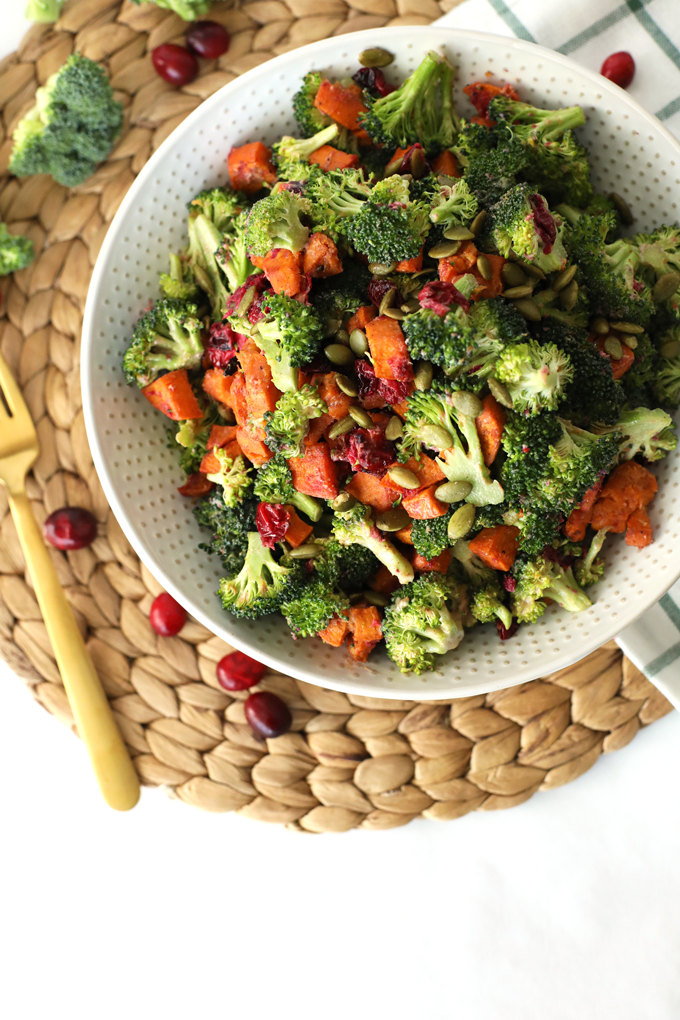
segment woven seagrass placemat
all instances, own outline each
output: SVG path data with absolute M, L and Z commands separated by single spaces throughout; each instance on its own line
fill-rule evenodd
M 49 549 L 144 784 L 163 786 L 186 803 L 214 812 L 235 811 L 247 817 L 314 832 L 391 829 L 419 816 L 447 821 L 473 810 L 493 810 L 520 805 L 536 792 L 568 783 L 590 768 L 601 754 L 623 747 L 637 732 L 671 710 L 671 705 L 611 643 L 571 668 L 507 691 L 446 702 L 385 701 L 332 692 L 271 672 L 259 687 L 277 692 L 293 710 L 292 732 L 262 744 L 245 724 L 242 695 L 228 696 L 216 682 L 215 664 L 230 647 L 193 621 L 175 638 L 158 638 L 148 625 L 148 607 L 160 588 L 132 551 L 107 504 L 93 466 L 84 428 L 79 385 L 79 338 L 90 273 L 107 228 L 126 191 L 151 153 L 201 101 L 239 74 L 287 50 L 330 35 L 395 24 L 426 24 L 456 4 L 454 0 L 259 0 L 245 4 L 217 3 L 208 16 L 225 24 L 231 35 L 230 51 L 217 61 L 202 61 L 200 77 L 182 90 L 171 88 L 154 73 L 148 51 L 165 41 L 182 42 L 186 25 L 178 17 L 151 4 L 139 7 L 119 0 L 68 0 L 56 26 L 33 26 L 18 51 L 0 63 L 0 220 L 32 238 L 38 255 L 29 269 L 1 280 L 0 349 L 19 380 L 39 433 L 41 453 L 27 487 L 38 520 L 65 504 L 90 508 L 100 521 L 100 535 L 90 548 L 65 554 Z M 108 161 L 82 186 L 70 191 L 42 176 L 18 180 L 6 174 L 13 127 L 33 102 L 34 92 L 75 50 L 103 63 L 126 110 L 124 134 Z M 0 653 L 44 708 L 73 728 L 73 721 L 0 485 Z

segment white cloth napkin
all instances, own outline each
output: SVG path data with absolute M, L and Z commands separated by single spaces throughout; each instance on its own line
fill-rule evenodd
M 636 74 L 628 93 L 659 118 L 668 129 L 680 137 L 680 0 L 515 0 L 467 0 L 439 20 L 440 24 L 519 38 L 551 48 L 598 72 L 606 56 L 621 50 L 628 50 L 636 60 Z M 623 630 L 616 639 L 623 651 L 680 710 L 680 585 L 678 581 L 658 603 L 637 621 Z

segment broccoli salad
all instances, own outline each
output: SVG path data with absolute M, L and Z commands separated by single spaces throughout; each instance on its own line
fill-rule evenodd
M 476 625 L 494 624 L 501 641 L 540 617 L 551 602 L 572 613 L 591 606 L 589 590 L 604 574 L 602 547 L 609 532 L 637 549 L 653 542 L 648 509 L 658 487 L 650 466 L 677 446 L 670 410 L 680 402 L 680 227 L 630 236 L 631 213 L 621 196 L 593 194 L 587 153 L 573 132 L 586 122 L 581 108 L 539 109 L 523 101 L 513 86 L 479 82 L 464 87 L 471 106 L 462 117 L 451 100 L 454 68 L 433 51 L 399 88 L 389 84 L 383 70 L 393 58 L 382 48 L 362 52 L 354 77 L 336 81 L 310 70 L 292 101 L 300 137 L 283 136 L 272 148 L 255 139 L 230 150 L 227 185 L 200 192 L 188 206 L 188 242 L 159 280 L 163 296 L 140 317 L 123 360 L 123 373 L 173 423 L 168 435 L 187 478 L 180 488 L 205 531 L 204 552 L 220 559 L 225 572 L 218 593 L 225 610 L 239 618 L 282 613 L 295 639 L 317 637 L 363 662 L 380 641 L 402 672 L 426 673 Z

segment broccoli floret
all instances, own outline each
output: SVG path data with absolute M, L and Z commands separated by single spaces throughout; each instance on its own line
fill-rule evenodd
M 546 605 L 543 599 L 549 598 L 565 609 L 571 612 L 578 612 L 588 608 L 592 602 L 576 581 L 571 567 L 563 567 L 558 563 L 541 555 L 531 560 L 517 560 L 513 572 L 518 583 L 511 599 L 512 614 L 521 622 L 535 622 L 545 611 Z
M 499 134 L 496 130 L 488 128 L 478 123 L 461 118 L 458 133 L 451 149 L 460 165 L 465 169 L 478 158 L 486 155 L 495 148 L 499 140 Z
M 545 410 L 554 410 L 564 398 L 566 388 L 573 378 L 573 370 L 569 356 L 552 342 L 541 346 L 534 340 L 505 347 L 496 359 L 484 366 L 484 375 L 491 374 L 505 385 L 512 399 L 514 410 L 535 413 Z
M 187 249 L 190 266 L 196 281 L 209 297 L 211 305 L 213 319 L 217 321 L 223 318 L 229 294 L 216 257 L 223 240 L 223 234 L 211 219 L 203 213 L 197 213 L 193 208 L 189 214 L 188 226 L 189 244 Z
M 193 512 L 199 524 L 213 533 L 209 543 L 200 543 L 199 548 L 208 553 L 218 555 L 228 575 L 235 575 L 240 571 L 244 563 L 248 545 L 248 534 L 256 530 L 255 517 L 258 503 L 256 499 L 248 497 L 234 508 L 226 508 L 220 492 L 216 490 L 196 502 Z
M 561 406 L 562 415 L 582 427 L 597 424 L 611 425 L 617 421 L 625 396 L 623 389 L 614 379 L 611 359 L 599 351 L 596 345 L 588 340 L 588 331 L 573 328 L 552 319 L 544 320 L 533 328 L 534 334 L 541 343 L 553 343 L 569 357 L 573 372 L 573 379 L 566 388 L 564 400 Z
M 626 403 L 629 407 L 642 406 L 655 406 L 659 401 L 655 392 L 660 371 L 663 364 L 663 359 L 646 333 L 637 335 L 637 346 L 634 351 L 635 358 L 632 366 L 625 372 L 620 381 L 620 385 L 625 397 Z
M 519 141 L 506 137 L 498 141 L 497 147 L 486 151 L 479 149 L 470 159 L 464 175 L 471 191 L 483 207 L 488 209 L 494 204 L 508 191 L 516 185 L 518 176 L 528 163 L 528 157 L 524 148 Z M 482 127 L 482 131 L 488 130 Z
M 493 343 L 512 344 L 525 341 L 528 336 L 526 320 L 517 311 L 512 303 L 502 298 L 480 300 L 470 307 L 469 322 L 477 337 L 478 345 L 487 346 L 489 341 Z
M 448 536 L 448 524 L 457 505 L 449 509 L 446 513 L 439 517 L 430 519 L 414 519 L 411 525 L 411 539 L 416 552 L 426 559 L 430 560 L 442 553 L 450 544 Z
M 551 213 L 544 197 L 534 191 L 530 184 L 519 184 L 507 191 L 491 209 L 491 234 L 500 253 L 507 259 L 512 250 L 519 256 L 547 273 L 561 270 L 566 264 L 567 256 L 562 237 L 564 229 L 562 218 L 557 214 Z
M 295 598 L 282 602 L 280 609 L 293 635 L 297 637 L 311 637 L 323 630 L 334 616 L 347 617 L 349 602 L 344 596 L 337 594 L 321 580 L 311 580 Z
M 323 511 L 322 505 L 313 497 L 299 492 L 294 488 L 290 469 L 283 456 L 277 455 L 258 470 L 255 481 L 254 493 L 260 501 L 279 504 L 287 503 L 292 505 L 310 518 L 314 522 L 319 520 Z
M 371 509 L 358 502 L 348 511 L 336 511 L 333 520 L 333 534 L 339 543 L 346 546 L 358 545 L 369 549 L 397 578 L 402 585 L 413 580 L 414 572 L 410 563 L 395 547 L 375 525 L 371 517 Z
M 379 569 L 380 563 L 372 551 L 362 545 L 341 545 L 336 539 L 332 538 L 324 541 L 324 552 L 313 560 L 314 569 L 327 585 L 344 593 L 350 594 L 363 591 Z
M 397 147 L 406 148 L 419 141 L 427 154 L 431 155 L 450 147 L 453 143 L 458 129 L 459 120 L 453 105 L 452 92 L 454 69 L 445 58 L 431 51 L 400 88 L 389 94 L 377 99 L 365 90 L 364 99 L 368 111 L 362 117 L 362 125 L 374 141 L 380 145 L 393 149 Z
M 659 408 L 653 409 L 640 407 L 624 411 L 615 426 L 605 431 L 617 433 L 623 437 L 619 447 L 621 460 L 630 460 L 634 457 L 640 455 L 649 462 L 654 462 L 663 458 L 677 446 L 677 436 L 675 432 L 675 424 L 669 414 Z
M 298 560 L 287 566 L 276 562 L 270 549 L 264 546 L 259 534 L 256 530 L 248 534 L 248 546 L 244 564 L 237 576 L 221 579 L 219 587 L 219 593 L 224 608 L 237 617 L 254 619 L 278 611 L 284 599 L 292 601 L 303 582 L 303 566 Z
M 310 215 L 315 228 L 337 240 L 341 235 L 346 234 L 352 218 L 358 214 L 371 196 L 372 190 L 370 185 L 366 180 L 362 169 L 347 168 L 349 169 L 335 170 L 311 176 L 307 181 L 305 188 L 305 195 L 312 203 Z
M 419 254 L 430 226 L 428 205 L 421 201 L 410 201 L 408 180 L 399 175 L 392 175 L 374 186 L 368 201 L 364 202 L 360 211 L 350 219 L 346 232 L 348 238 L 358 252 L 366 256 L 370 263 L 388 264 L 415 257 Z
M 596 531 L 587 554 L 575 562 L 573 569 L 577 583 L 583 588 L 591 586 L 597 582 L 603 576 L 605 565 L 604 559 L 598 556 L 609 529 L 605 528 Z
M 212 4 L 212 0 L 153 0 L 156 6 L 163 9 L 168 9 L 172 11 L 185 21 L 192 21 L 203 16 L 208 13 Z M 133 3 L 138 4 L 144 2 L 144 0 L 132 0 Z
M 518 551 L 529 557 L 537 556 L 546 546 L 553 545 L 559 540 L 562 528 L 567 512 L 553 511 L 542 505 L 535 506 L 524 505 L 521 510 L 505 509 L 502 523 L 519 528 L 520 533 L 518 539 Z
M 470 585 L 474 588 L 480 588 L 494 582 L 496 578 L 496 573 L 494 569 L 485 565 L 481 559 L 469 549 L 469 542 L 459 538 L 454 544 L 452 550 L 455 571 L 463 582 Z
M 675 225 L 662 227 L 650 234 L 639 234 L 633 239 L 638 251 L 642 265 L 650 268 L 653 272 L 652 282 L 664 275 L 671 273 L 680 274 L 680 234 L 680 227 Z M 671 307 L 677 308 L 680 300 L 680 275 L 677 280 L 679 285 L 674 295 L 669 299 Z
M 680 402 L 680 354 L 670 358 L 659 357 L 660 366 L 657 372 L 654 387 L 655 395 L 660 402 L 672 407 L 677 407 Z M 680 324 L 667 331 L 661 341 L 662 346 L 667 343 L 680 340 Z
M 188 475 L 198 471 L 202 460 L 207 451 L 207 445 L 213 424 L 222 423 L 217 404 L 211 402 L 201 419 L 189 419 L 175 423 L 175 431 L 169 430 L 169 434 L 172 439 L 172 445 L 177 444 L 182 448 L 180 462 L 183 470 Z
M 24 14 L 26 19 L 38 23 L 54 23 L 59 17 L 65 0 L 28 0 Z
M 28 238 L 21 235 L 11 234 L 4 223 L 0 223 L 0 277 L 24 269 L 31 263 L 35 256 L 33 242 Z
M 250 470 L 243 456 L 239 455 L 234 458 L 229 457 L 224 449 L 218 448 L 212 450 L 220 464 L 220 471 L 207 475 L 208 480 L 220 485 L 223 490 L 223 501 L 226 507 L 232 508 L 238 505 L 248 493 L 252 484 L 252 480 L 250 476 Z
M 306 245 L 310 229 L 302 223 L 300 217 L 311 212 L 311 204 L 309 200 L 287 190 L 282 190 L 273 193 L 255 203 L 249 214 L 246 230 L 246 239 L 248 254 L 252 257 L 265 257 L 273 248 L 283 248 L 296 253 Z
M 577 281 L 587 287 L 593 311 L 610 318 L 645 325 L 653 313 L 650 289 L 639 274 L 641 263 L 639 249 L 628 239 L 620 239 L 610 244 L 605 243 L 605 239 L 616 218 L 612 214 L 595 216 L 583 214 L 565 236 L 571 259 L 578 264 Z
M 244 210 L 230 222 L 226 230 L 223 240 L 215 252 L 215 259 L 227 278 L 232 294 L 245 283 L 249 276 L 258 273 L 258 269 L 253 265 L 248 256 L 246 236 L 246 231 L 248 219 L 248 212 Z
M 316 388 L 308 384 L 304 384 L 299 391 L 290 391 L 283 393 L 279 399 L 273 412 L 265 412 L 266 445 L 272 452 L 281 454 L 287 458 L 302 456 L 304 439 L 309 429 L 309 421 L 327 413 L 327 406 L 318 394 Z
M 309 157 L 319 148 L 334 141 L 339 132 L 339 125 L 331 123 L 310 137 L 299 139 L 289 136 L 284 136 L 272 148 L 272 161 L 276 169 L 277 177 L 282 180 L 306 180 L 310 173 Z
M 482 623 L 494 622 L 497 617 L 506 629 L 510 629 L 512 625 L 512 615 L 509 609 L 502 601 L 503 595 L 500 585 L 496 582 L 481 588 L 474 592 L 470 606 L 470 610 L 475 619 Z
M 227 188 L 217 187 L 210 189 L 205 189 L 193 198 L 189 205 L 190 214 L 197 215 L 201 213 L 207 217 L 221 233 L 228 230 L 233 220 L 248 207 L 248 201 L 245 195 Z
M 292 103 L 295 117 L 301 131 L 305 137 L 313 136 L 323 128 L 333 122 L 330 118 L 315 107 L 314 103 L 316 96 L 324 78 L 319 71 L 310 71 L 303 78 L 301 87 L 293 97 Z
M 576 142 L 571 131 L 585 123 L 583 111 L 577 106 L 554 110 L 542 110 L 500 94 L 491 101 L 488 112 L 489 117 L 504 125 L 514 139 L 518 140 L 525 148 L 528 158 L 528 164 L 523 174 L 525 178 L 556 192 L 567 201 L 578 205 L 587 204 L 592 196 L 592 188 L 589 181 L 589 166 L 586 150 Z
M 465 178 L 453 179 L 451 184 L 437 184 L 430 212 L 430 220 L 444 230 L 448 229 L 453 226 L 463 225 L 467 226 L 477 214 L 479 207 L 477 200 L 471 192 Z
M 442 655 L 458 647 L 464 635 L 462 620 L 466 600 L 464 590 L 453 578 L 436 572 L 432 572 L 420 576 L 417 580 L 407 584 L 395 594 L 392 604 L 386 609 L 383 625 L 387 654 L 398 665 L 403 673 L 413 672 L 420 674 L 435 667 L 435 656 Z
M 361 306 L 368 304 L 367 289 L 372 277 L 368 269 L 356 259 L 345 260 L 342 273 L 325 279 L 315 280 L 310 297 L 312 305 L 323 319 L 342 320 L 347 313 L 352 314 Z
M 67 187 L 74 187 L 90 177 L 98 164 L 107 158 L 121 129 L 123 118 L 123 106 L 114 99 L 112 88 L 104 71 L 96 62 L 74 53 L 58 71 L 47 80 L 46 84 L 37 90 L 35 106 L 27 113 L 14 130 L 9 170 L 18 176 L 49 174 L 59 183 Z
M 597 435 L 581 429 L 562 419 L 558 419 L 563 434 L 550 448 L 544 476 L 538 484 L 537 490 L 547 504 L 556 504 L 567 513 L 571 505 L 580 501 L 585 493 L 589 489 L 615 465 L 619 454 L 620 433 L 615 430 L 603 435 Z
M 187 264 L 176 254 L 170 253 L 169 257 L 170 263 L 170 273 L 161 273 L 159 281 L 160 287 L 165 297 L 185 301 L 195 296 L 198 290 L 191 267 Z
M 196 304 L 170 299 L 161 299 L 137 321 L 129 346 L 121 364 L 129 385 L 135 381 L 141 389 L 157 378 L 160 373 L 180 369 L 197 369 L 200 365 L 204 349 L 201 338 L 202 324 L 197 317 Z
M 261 309 L 264 316 L 253 327 L 247 320 L 231 319 L 236 330 L 245 334 L 250 334 L 264 355 L 270 367 L 274 384 L 281 392 L 294 391 L 298 389 L 298 368 L 311 362 L 319 351 L 324 332 L 323 323 L 313 307 L 305 305 L 284 294 L 267 293 L 262 302 Z
M 431 309 L 423 308 L 403 319 L 402 326 L 408 351 L 413 360 L 426 360 L 439 367 L 448 375 L 452 375 L 468 364 L 472 353 L 478 345 L 477 336 L 480 330 L 473 329 L 470 315 L 459 305 L 454 303 L 446 315 L 441 317 Z M 456 288 L 466 301 L 478 286 L 478 282 L 472 274 L 468 274 L 456 282 Z

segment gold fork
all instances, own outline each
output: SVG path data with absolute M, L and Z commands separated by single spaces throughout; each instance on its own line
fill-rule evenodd
M 106 802 L 116 810 L 129 810 L 139 800 L 139 780 L 114 719 L 107 699 L 84 643 L 83 639 L 33 515 L 25 489 L 26 474 L 39 455 L 37 435 L 24 399 L 4 360 L 0 355 L 0 480 L 8 490 L 10 507 L 21 545 L 79 734 L 86 747 L 100 788 Z

